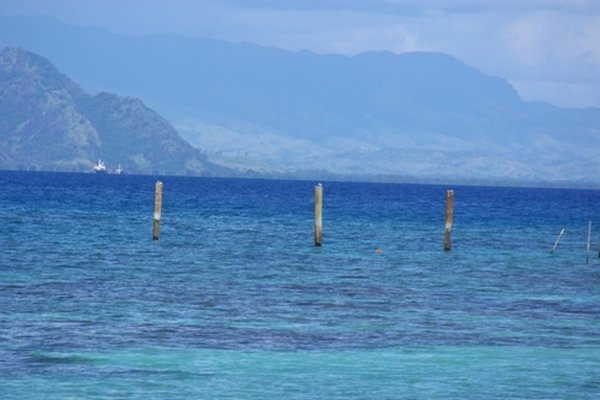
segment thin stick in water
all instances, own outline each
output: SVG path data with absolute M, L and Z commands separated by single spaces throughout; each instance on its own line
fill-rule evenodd
M 591 247 L 591 233 L 592 223 L 593 222 L 589 221 L 588 229 L 588 233 L 586 249 L 586 264 L 589 264 L 589 254 Z
M 565 232 L 565 231 L 564 227 L 560 232 L 552 248 L 551 253 L 554 254 L 561 238 Z

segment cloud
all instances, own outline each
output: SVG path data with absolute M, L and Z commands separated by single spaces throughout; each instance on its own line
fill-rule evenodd
M 584 76 L 595 70 L 593 75 L 597 75 L 597 69 L 600 65 L 600 15 L 585 16 L 581 15 L 567 15 L 555 12 L 542 12 L 517 18 L 512 23 L 505 27 L 504 36 L 507 50 L 514 60 L 524 68 L 547 71 L 552 71 L 556 74 L 562 70 L 571 69 L 568 75 L 579 74 Z
M 466 13 L 488 11 L 497 12 L 501 11 L 546 10 L 563 10 L 589 12 L 591 10 L 599 11 L 600 5 L 596 0 L 499 0 L 495 1 L 485 0 L 288 0 L 284 1 L 278 0 L 224 0 L 228 3 L 237 7 L 245 8 L 291 10 L 306 10 L 353 11 L 374 13 L 416 15 L 433 10 Z

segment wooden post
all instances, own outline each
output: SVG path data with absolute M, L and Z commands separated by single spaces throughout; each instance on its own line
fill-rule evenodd
M 162 205 L 163 185 L 162 181 L 157 181 L 155 189 L 155 203 L 153 225 L 153 240 L 158 240 L 159 238 L 160 229 L 161 209 Z
M 444 251 L 451 251 L 451 232 L 453 221 L 453 212 L 454 194 L 454 190 L 447 190 L 446 205 L 445 227 L 444 242 Z
M 560 232 L 552 248 L 551 253 L 554 253 L 561 238 L 565 232 L 565 231 L 564 227 Z
M 586 264 L 589 264 L 589 254 L 591 247 L 591 233 L 592 223 L 593 222 L 589 221 L 588 230 L 588 234 L 586 248 Z
M 314 238 L 315 246 L 319 247 L 322 243 L 322 213 L 323 191 L 323 187 L 321 183 L 315 186 L 315 201 L 314 224 Z

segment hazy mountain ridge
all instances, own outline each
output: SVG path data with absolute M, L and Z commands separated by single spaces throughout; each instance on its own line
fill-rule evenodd
M 249 44 L 231 43 L 208 39 L 194 39 L 165 34 L 142 37 L 119 36 L 98 28 L 76 28 L 48 18 L 4 17 L 0 29 L 0 41 L 13 41 L 39 51 L 53 60 L 72 76 L 95 86 L 141 97 L 164 115 L 187 140 L 208 152 L 210 158 L 230 166 L 280 173 L 313 170 L 326 170 L 342 174 L 373 174 L 476 178 L 515 178 L 529 180 L 598 180 L 600 139 L 600 109 L 562 109 L 549 104 L 524 102 L 510 84 L 503 79 L 488 76 L 448 55 L 432 53 L 395 54 L 384 52 L 370 52 L 351 57 L 287 51 Z
M 135 173 L 201 174 L 227 173 L 227 169 L 208 162 L 205 156 L 182 139 L 166 120 L 144 105 L 139 99 L 102 93 L 93 96 L 89 95 L 63 74 L 59 73 L 49 61 L 37 55 L 19 48 L 7 47 L 0 52 L 0 145 L 1 151 L 0 168 L 70 171 L 89 171 L 96 160 L 101 158 L 114 167 L 120 164 L 127 171 Z

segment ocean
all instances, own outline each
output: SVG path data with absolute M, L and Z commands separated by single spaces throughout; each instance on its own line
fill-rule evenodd
M 0 172 L 0 399 L 588 399 L 600 399 L 600 190 L 578 190 L 324 182 L 323 246 L 313 246 L 314 185 L 318 182 L 17 172 Z M 446 189 L 455 189 L 452 251 L 443 252 Z M 164 182 L 160 241 L 151 240 L 155 181 Z M 593 222 L 592 251 L 585 255 L 589 220 Z M 566 230 L 554 254 L 550 251 L 561 229 Z

